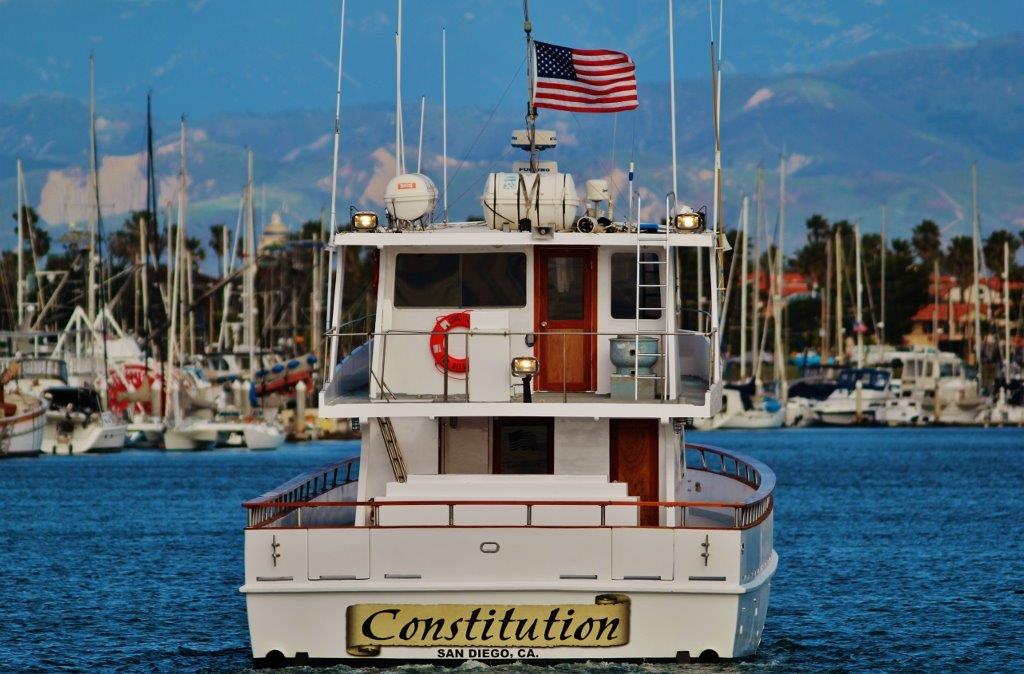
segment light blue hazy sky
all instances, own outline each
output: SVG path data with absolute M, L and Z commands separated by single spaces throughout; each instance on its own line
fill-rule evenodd
M 201 115 L 240 112 L 262 113 L 332 107 L 340 0 L 0 0 L 0 37 L 5 61 L 0 70 L 0 100 L 10 102 L 32 93 L 63 92 L 83 99 L 87 90 L 87 53 L 96 52 L 100 106 L 142 107 L 145 91 L 152 88 L 162 110 Z M 725 60 L 729 72 L 762 74 L 806 69 L 912 45 L 959 43 L 1024 29 L 1020 0 L 726 0 Z M 450 104 L 489 104 L 507 84 L 524 57 L 520 0 L 405 0 L 405 92 L 411 99 L 423 93 L 436 102 L 440 91 L 440 28 L 448 27 Z M 531 7 L 536 38 L 572 46 L 624 49 L 635 58 L 642 80 L 666 81 L 666 0 L 534 0 Z M 348 0 L 345 102 L 353 105 L 393 101 L 395 4 L 394 0 Z M 708 68 L 708 4 L 701 0 L 676 0 L 678 74 L 681 78 L 705 75 Z

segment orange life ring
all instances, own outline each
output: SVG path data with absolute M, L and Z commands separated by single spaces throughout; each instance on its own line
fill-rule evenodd
M 468 369 L 468 358 L 454 357 L 445 352 L 445 335 L 451 330 L 457 328 L 470 329 L 470 317 L 469 312 L 455 312 L 438 318 L 432 331 L 429 342 L 431 354 L 437 366 L 444 372 L 447 361 L 447 372 L 459 374 L 466 373 Z

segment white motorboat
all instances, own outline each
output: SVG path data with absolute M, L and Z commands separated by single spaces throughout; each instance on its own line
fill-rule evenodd
M 889 426 L 922 426 L 932 423 L 932 418 L 917 399 L 906 397 L 889 398 L 883 407 L 875 408 L 874 419 L 876 423 Z
M 47 422 L 43 435 L 42 454 L 73 454 L 115 452 L 124 448 L 127 434 L 127 426 L 115 418 L 111 413 L 103 411 L 99 393 L 94 389 L 86 387 L 58 386 L 45 389 L 43 396 L 48 401 Z
M 786 420 L 787 409 L 773 398 L 763 397 L 757 401 L 747 393 L 744 387 L 726 386 L 723 390 L 722 411 L 708 419 L 694 419 L 693 425 L 696 430 L 741 429 L 751 430 L 781 428 Z
M 43 399 L 45 406 L 45 426 L 42 430 L 41 452 L 45 454 L 79 454 L 89 452 L 105 452 L 118 451 L 124 447 L 127 427 L 109 412 L 105 411 L 99 391 L 87 386 L 68 386 L 68 370 L 64 361 L 50 358 L 22 357 L 16 360 L 18 370 L 15 378 L 19 390 L 35 398 Z
M 164 448 L 168 450 L 181 450 L 185 451 L 227 446 L 242 447 L 254 450 L 266 450 L 279 448 L 285 442 L 285 435 L 279 427 L 272 423 L 255 420 L 241 420 L 223 421 L 197 419 L 176 423 L 169 423 L 165 428 L 163 434 Z
M 437 192 L 426 175 L 399 173 L 385 190 L 387 225 L 373 212 L 356 211 L 348 228 L 331 228 L 332 290 L 327 373 L 318 408 L 323 417 L 361 421 L 359 456 L 310 471 L 246 503 L 244 596 L 255 664 L 342 662 L 356 668 L 386 664 L 525 661 L 538 664 L 575 660 L 683 662 L 748 656 L 760 643 L 777 556 L 773 548 L 774 475 L 763 463 L 732 451 L 684 443 L 684 419 L 710 417 L 720 410 L 722 395 L 717 257 L 718 234 L 705 229 L 703 215 L 668 202 L 666 226 L 639 224 L 635 201 L 613 213 L 603 206 L 609 185 L 599 178 L 587 183 L 588 211 L 580 216 L 573 178 L 548 161 L 539 171 L 538 144 L 555 147 L 555 133 L 534 128 L 531 117 L 528 130 L 513 132 L 513 146 L 530 149 L 531 161 L 485 179 L 483 222 L 456 222 L 434 216 Z M 375 315 L 368 323 L 348 324 L 343 289 L 349 248 L 373 249 L 380 256 Z M 704 254 L 709 311 L 707 324 L 690 326 L 678 306 L 680 252 Z
M 988 416 L 991 401 L 981 394 L 978 379 L 967 376 L 961 357 L 931 348 L 916 347 L 907 349 L 875 348 L 868 350 L 866 362 L 870 365 L 889 367 L 896 372 L 901 384 L 901 395 L 913 398 L 918 401 L 933 423 L 956 425 L 972 425 L 984 422 Z
M 848 368 L 841 371 L 838 376 L 836 389 L 824 400 L 813 405 L 811 409 L 816 422 L 828 425 L 852 425 L 862 423 L 876 423 L 878 412 L 886 407 L 889 401 L 898 395 L 891 390 L 891 373 L 886 370 L 878 368 Z

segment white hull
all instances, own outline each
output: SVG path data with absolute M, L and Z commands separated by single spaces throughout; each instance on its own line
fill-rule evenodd
M 45 427 L 41 451 L 45 454 L 67 455 L 76 454 L 110 452 L 121 451 L 124 447 L 127 435 L 127 427 L 123 424 L 114 423 L 98 418 L 91 420 L 87 425 L 75 422 L 70 433 L 62 432 L 58 425 L 58 421 L 63 419 L 63 415 L 56 415 L 55 419 L 51 417 Z
M 42 446 L 43 434 L 46 420 L 45 413 L 45 408 L 40 401 L 36 400 L 37 410 L 22 413 L 10 418 L 0 418 L 0 458 L 10 458 L 22 456 L 33 456 L 38 455 Z
M 255 450 L 276 449 L 284 443 L 285 436 L 276 426 L 267 423 L 243 422 L 194 421 L 180 426 L 168 426 L 164 432 L 164 449 L 175 451 L 186 451 L 211 448 L 217 445 L 231 444 L 234 439 L 239 446 Z
M 345 581 L 311 583 L 308 591 L 247 593 L 246 598 L 254 659 L 273 661 L 275 651 L 289 661 L 301 652 L 313 660 L 342 660 L 357 668 L 383 661 L 424 662 L 475 660 L 481 661 L 638 660 L 647 661 L 697 659 L 706 651 L 713 651 L 720 657 L 730 659 L 752 654 L 759 644 L 768 607 L 770 578 L 776 564 L 774 559 L 771 567 L 753 582 L 740 586 L 723 587 L 718 592 L 676 589 L 651 590 L 651 582 L 609 583 L 574 589 L 462 589 L 353 590 Z M 605 647 L 532 647 L 520 645 L 475 646 L 442 645 L 419 647 L 381 647 L 378 654 L 366 657 L 355 656 L 346 650 L 347 607 L 360 604 L 497 605 L 538 605 L 548 607 L 595 603 L 596 597 L 607 594 L 627 595 L 629 602 L 629 638 L 625 645 Z M 390 629 L 386 622 L 375 623 L 383 633 Z
M 779 561 L 771 547 L 772 519 L 771 515 L 749 529 L 591 527 L 497 528 L 322 528 L 323 520 L 309 520 L 314 528 L 263 528 L 246 530 L 246 583 L 241 589 L 246 597 L 253 657 L 258 661 L 293 660 L 348 660 L 354 667 L 392 661 L 427 662 L 442 660 L 683 660 L 709 654 L 728 659 L 749 655 L 758 647 L 767 611 L 770 582 Z M 493 607 L 499 617 L 512 607 L 522 612 L 535 608 L 545 617 L 557 606 L 564 617 L 571 606 L 594 606 L 601 595 L 615 595 L 624 634 L 614 643 L 587 644 L 541 638 L 540 642 L 495 632 L 478 641 L 468 634 L 430 639 L 428 643 L 391 646 L 411 638 L 388 612 L 369 617 L 378 610 L 423 610 L 435 620 L 455 608 L 468 612 L 478 606 L 483 619 Z M 359 648 L 368 628 L 380 640 L 367 651 Z

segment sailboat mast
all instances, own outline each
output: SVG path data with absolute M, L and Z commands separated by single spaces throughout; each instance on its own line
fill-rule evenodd
M 938 335 L 939 327 L 940 276 L 939 263 L 937 255 L 933 263 L 933 305 L 932 336 L 932 344 L 934 348 L 938 348 L 939 339 Z M 951 332 L 949 337 L 952 338 Z
M 741 215 L 741 235 L 742 239 L 741 260 L 740 325 L 740 378 L 745 381 L 747 374 L 747 328 L 748 320 L 747 316 L 748 298 L 748 255 L 749 251 L 748 232 L 749 198 L 745 195 L 742 200 Z
M 25 206 L 22 200 L 23 188 L 23 173 L 21 159 L 16 159 L 17 220 L 17 280 L 16 287 L 17 325 L 18 329 L 23 328 L 24 314 L 24 252 Z
M 778 234 L 776 244 L 776 265 L 777 269 L 776 294 L 778 305 L 775 320 L 775 330 L 779 333 L 782 346 L 783 357 L 786 347 L 783 328 L 785 287 L 784 282 L 785 248 L 784 244 L 785 230 L 786 173 L 784 155 L 780 154 L 779 161 L 779 191 Z M 784 376 L 785 367 L 784 361 L 780 366 Z
M 886 338 L 885 332 L 886 324 L 886 268 L 887 246 L 887 212 L 886 205 L 883 204 L 881 210 L 881 244 L 880 255 L 881 259 L 880 280 L 880 311 L 881 319 L 878 324 L 879 334 L 879 340 L 881 344 L 886 344 Z
M 830 326 L 831 322 L 830 314 L 832 293 L 832 271 L 834 254 L 833 247 L 833 242 L 831 238 L 825 240 L 826 269 L 824 282 L 825 287 L 821 297 L 821 326 L 820 330 L 821 344 L 820 360 L 823 365 L 828 363 L 831 344 Z
M 98 218 L 100 210 L 97 169 L 97 153 L 95 129 L 95 63 L 94 54 L 90 51 L 89 60 L 89 127 L 90 149 L 90 190 L 95 198 L 95 211 L 94 218 Z M 96 282 L 95 275 L 97 260 L 96 254 L 97 232 L 98 222 L 94 219 L 90 221 L 89 244 L 89 253 L 87 267 L 87 313 L 91 323 L 96 317 Z
M 763 208 L 764 198 L 764 179 L 762 167 L 758 167 L 756 180 L 754 240 L 753 254 L 754 258 L 754 281 L 752 291 L 752 326 L 753 372 L 756 380 L 760 378 L 761 340 L 759 325 L 761 316 L 761 244 L 764 236 L 762 224 L 764 216 Z
M 169 300 L 170 326 L 167 351 L 167 368 L 171 378 L 171 406 L 175 421 L 180 423 L 181 415 L 179 395 L 180 389 L 180 379 L 174 374 L 176 352 L 178 341 L 180 293 L 180 245 L 185 209 L 186 171 L 186 123 L 183 115 L 180 121 L 179 142 L 179 172 L 177 220 L 173 237 L 168 236 L 168 245 L 174 239 L 173 256 L 169 251 L 168 256 L 169 270 L 173 265 L 173 272 L 169 289 Z
M 245 344 L 248 354 L 248 367 L 251 373 L 257 369 L 255 358 L 255 345 L 256 341 L 255 332 L 255 286 L 256 264 L 254 208 L 254 151 L 250 148 L 247 155 L 247 197 L 244 245 L 246 269 L 244 279 L 244 296 L 243 300 Z
M 1011 331 L 1010 312 L 1010 260 L 1009 243 L 1004 241 L 1003 251 L 1004 255 L 1003 290 L 1004 319 L 1003 378 L 1004 382 L 1009 382 L 1010 376 Z
M 973 283 L 974 335 L 974 357 L 980 380 L 982 375 L 982 344 L 979 287 L 980 262 L 979 257 L 980 220 L 978 206 L 977 177 L 977 165 L 973 163 L 971 168 L 972 192 L 972 249 Z
M 861 258 L 861 241 L 859 223 L 854 225 L 855 251 L 855 278 L 856 290 L 855 303 L 856 361 L 857 367 L 862 367 L 864 358 L 862 302 L 863 286 Z
M 835 264 L 835 333 L 836 355 L 838 359 L 844 359 L 845 353 L 843 322 L 843 301 L 842 290 L 843 268 L 843 246 L 841 229 L 837 228 L 834 234 Z

